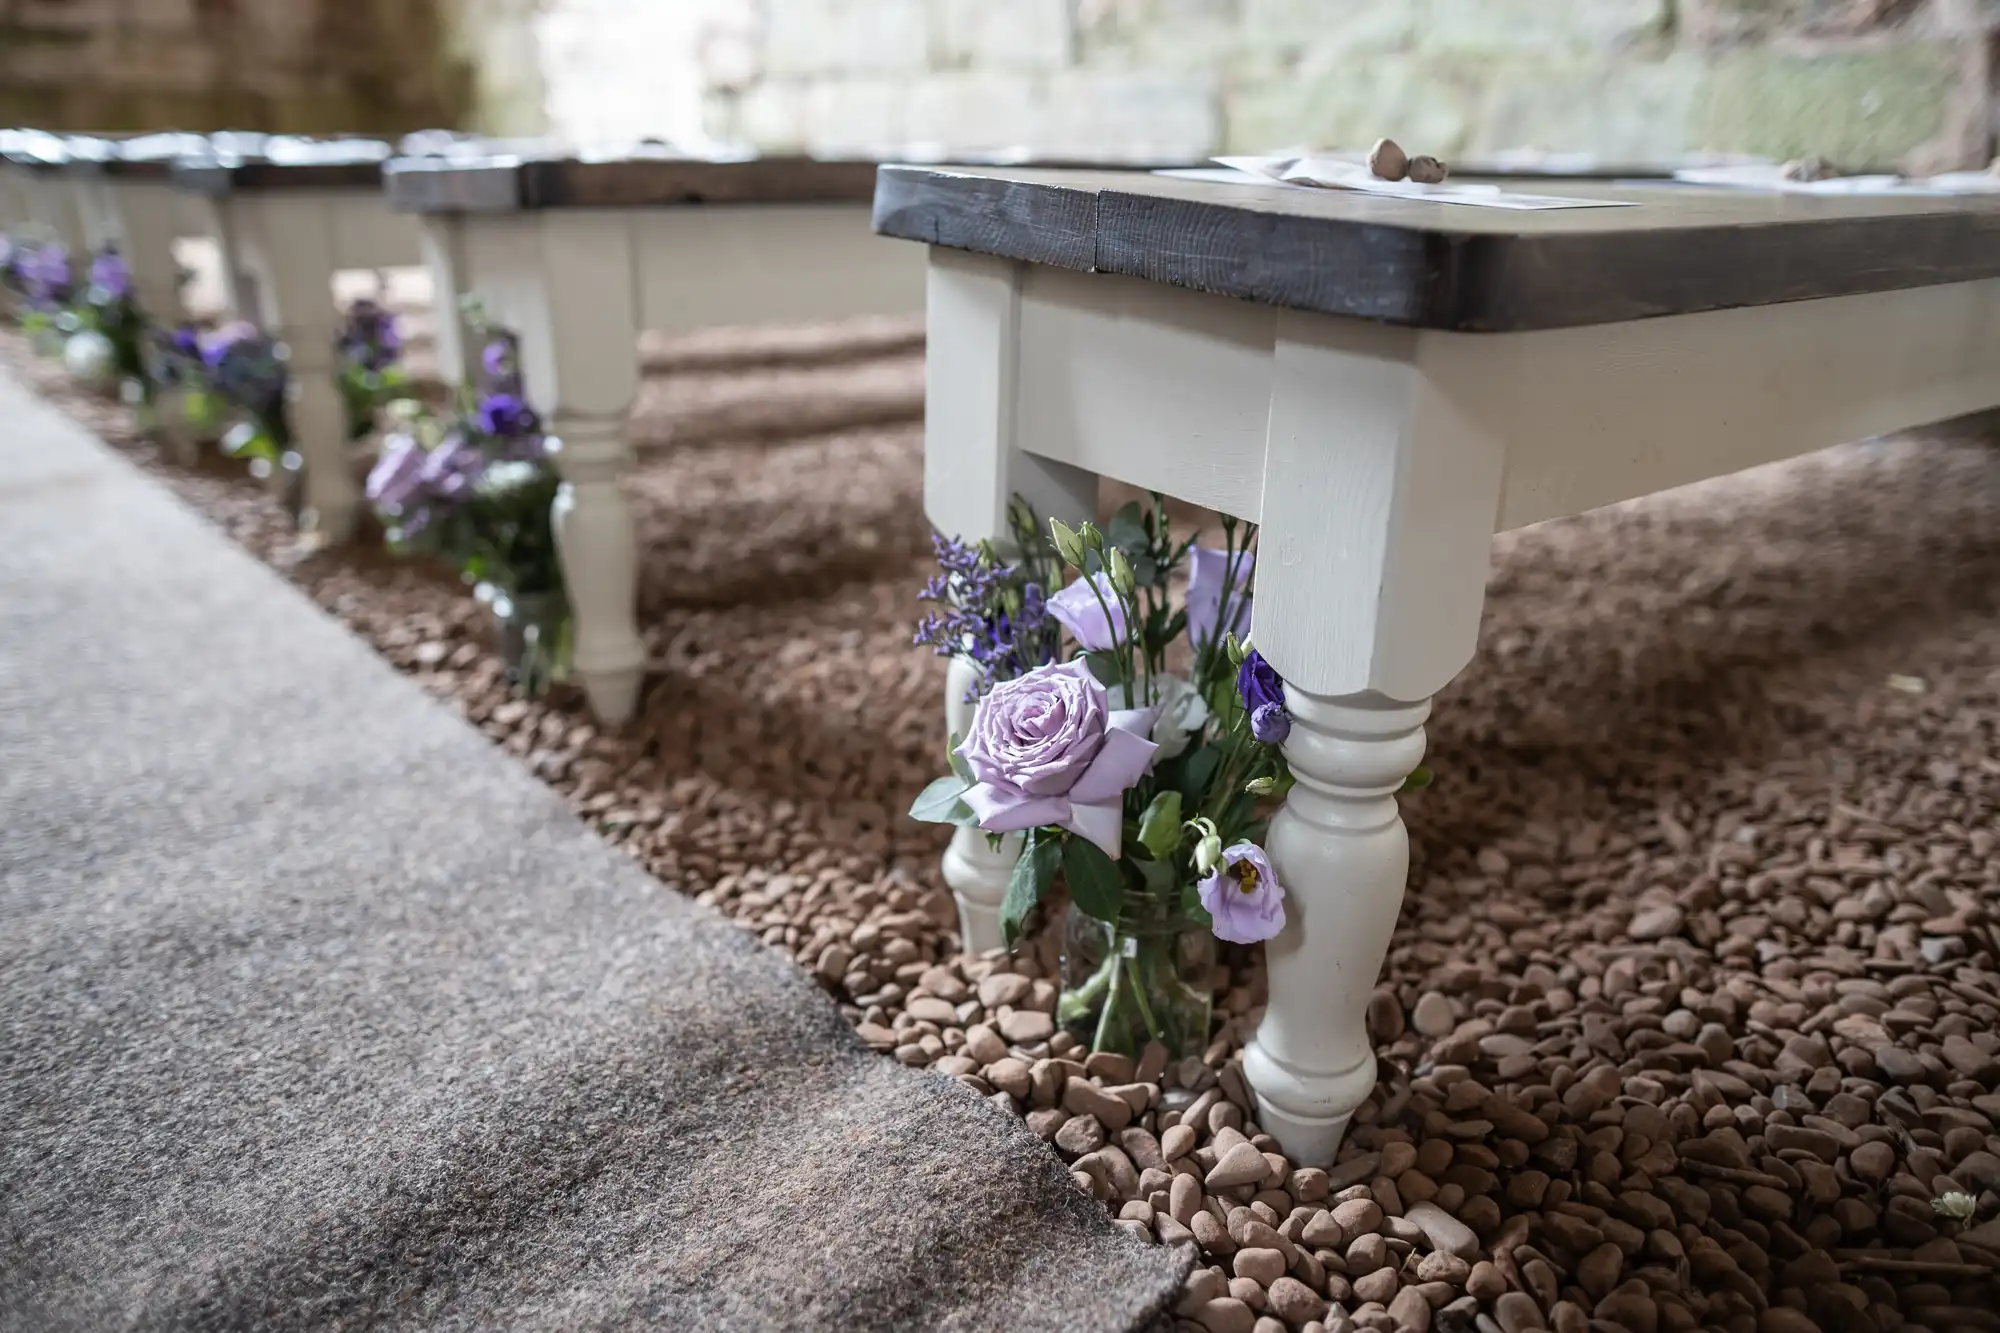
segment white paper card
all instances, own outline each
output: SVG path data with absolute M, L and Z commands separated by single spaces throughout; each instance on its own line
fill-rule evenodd
M 1980 194 L 2000 194 L 2000 177 L 1986 172 L 1957 172 L 1925 178 L 1906 178 L 1885 174 L 1840 177 L 1817 181 L 1796 181 L 1784 179 L 1781 165 L 1764 165 L 1689 169 L 1675 172 L 1675 178 L 1687 184 L 1811 195 L 1902 195 L 1925 196 Z
M 1333 157 L 1275 157 L 1216 157 L 1222 171 L 1167 171 L 1160 174 L 1243 183 L 1288 185 L 1302 188 L 1335 189 L 1436 203 L 1524 211 L 1572 208 L 1633 206 L 1632 201 L 1569 198 L 1508 192 L 1495 185 L 1447 182 L 1436 184 L 1376 179 L 1364 164 Z

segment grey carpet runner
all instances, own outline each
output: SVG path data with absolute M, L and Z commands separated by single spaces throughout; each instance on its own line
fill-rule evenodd
M 869 1055 L 822 992 L 747 934 L 661 885 L 570 817 L 559 800 L 256 562 L 20 388 L 0 376 L 0 1329 L 1122 1329 L 1146 1325 L 1174 1295 L 1186 1262 L 1118 1233 L 1042 1145 L 968 1089 Z

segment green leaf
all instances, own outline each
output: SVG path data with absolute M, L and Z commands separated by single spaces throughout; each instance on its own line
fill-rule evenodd
M 1133 856 L 1132 862 L 1149 892 L 1164 895 L 1171 894 L 1175 888 L 1176 872 L 1172 860 L 1148 860 Z
M 1022 856 L 1015 866 L 999 913 L 1004 942 L 1011 949 L 1018 940 L 1023 922 L 1031 909 L 1042 900 L 1054 878 L 1062 844 L 1054 838 L 1044 837 L 1040 829 L 1029 829 L 1026 834 Z
M 1073 904 L 1088 915 L 1107 922 L 1116 922 L 1123 904 L 1124 884 L 1116 863 L 1091 841 L 1079 836 L 1070 836 L 1062 842 L 1062 866 Z
M 1094 678 L 1102 684 L 1111 685 L 1119 683 L 1122 679 L 1123 662 L 1121 654 L 1110 650 L 1085 653 L 1084 658 Z
M 1184 810 L 1199 810 L 1220 763 L 1221 753 L 1217 746 L 1205 745 L 1189 752 L 1182 770 L 1180 790 Z
M 1399 790 L 1407 792 L 1420 791 L 1432 785 L 1435 776 L 1432 770 L 1420 765 L 1410 773 Z
M 968 785 L 955 774 L 932 781 L 916 798 L 909 810 L 910 817 L 919 821 L 936 823 L 955 822 L 954 812 L 962 803 L 961 799 Z
M 1157 795 L 1142 815 L 1138 834 L 1140 842 L 1152 853 L 1157 862 L 1165 862 L 1170 860 L 1182 837 L 1182 796 L 1178 790 L 1164 790 Z
M 953 774 L 959 777 L 967 787 L 972 785 L 976 780 L 966 760 L 956 752 L 960 743 L 960 737 L 954 732 L 948 737 L 947 750 L 948 763 Z

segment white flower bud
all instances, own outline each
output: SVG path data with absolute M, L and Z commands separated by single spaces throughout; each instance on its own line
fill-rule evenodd
M 1194 857 L 1195 865 L 1198 873 L 1205 877 L 1213 872 L 1222 861 L 1223 847 L 1220 837 L 1210 834 L 1203 838 L 1197 846 Z
M 1275 789 L 1277 782 L 1275 777 L 1266 775 L 1252 780 L 1245 784 L 1245 793 L 1261 796 L 1270 794 Z
M 1133 595 L 1136 584 L 1134 573 L 1123 551 L 1113 546 L 1108 553 L 1109 576 L 1112 586 L 1121 596 L 1129 598 Z

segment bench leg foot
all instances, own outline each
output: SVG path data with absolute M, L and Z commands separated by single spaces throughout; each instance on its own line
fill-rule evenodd
M 1286 895 L 1287 925 L 1267 947 L 1270 1003 L 1245 1053 L 1244 1073 L 1256 1097 L 1258 1121 L 1292 1159 L 1304 1165 L 1330 1164 L 1354 1113 L 1376 1085 L 1375 1060 L 1364 1017 L 1397 920 L 1408 872 L 1408 839 L 1394 795 L 1422 758 L 1429 702 L 1402 702 L 1371 694 L 1330 699 L 1287 687 L 1293 727 L 1285 748 L 1297 784 L 1270 827 L 1267 850 Z
M 618 481 L 628 455 L 620 421 L 554 422 L 563 445 L 557 461 L 564 479 L 553 506 L 553 526 L 574 624 L 573 668 L 595 714 L 604 724 L 619 725 L 636 713 L 646 654 L 636 626 L 637 553 L 634 520 Z
M 957 902 L 962 952 L 978 953 L 1004 945 L 999 914 L 1015 865 L 1020 857 L 1022 841 L 1019 835 L 1008 835 L 997 852 L 989 844 L 987 834 L 979 828 L 956 828 L 941 863 L 942 875 Z M 968 734 L 976 706 L 964 698 L 977 679 L 973 666 L 954 657 L 947 670 L 945 703 L 948 737 L 962 739 Z

